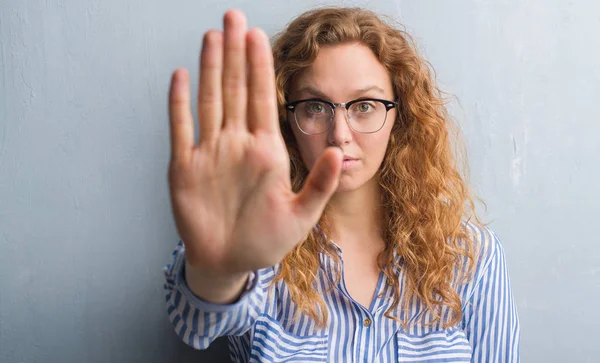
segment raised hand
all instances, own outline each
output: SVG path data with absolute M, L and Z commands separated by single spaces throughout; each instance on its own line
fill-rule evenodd
M 289 158 L 279 129 L 273 60 L 267 36 L 259 29 L 246 30 L 246 19 L 241 12 L 232 9 L 224 15 L 224 33 L 214 30 L 208 31 L 204 37 L 200 63 L 200 77 L 198 97 L 198 115 L 200 126 L 200 144 L 195 144 L 193 119 L 190 108 L 189 73 L 184 69 L 175 70 L 172 78 L 169 105 L 172 150 L 169 171 L 170 196 L 177 228 L 186 248 L 187 266 L 196 273 L 214 277 L 245 276 L 249 271 L 274 265 L 280 261 L 308 232 L 317 222 L 328 200 L 337 187 L 341 166 L 342 152 L 334 148 L 327 149 L 312 169 L 303 189 L 297 195 L 291 190 Z

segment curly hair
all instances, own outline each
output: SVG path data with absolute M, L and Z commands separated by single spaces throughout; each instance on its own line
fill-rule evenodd
M 433 69 L 419 54 L 412 38 L 404 31 L 390 25 L 373 12 L 358 8 L 339 8 L 335 7 L 311 10 L 300 15 L 272 39 L 281 130 L 290 158 L 293 191 L 299 191 L 307 177 L 308 171 L 302 160 L 284 108 L 293 80 L 314 61 L 321 47 L 353 42 L 358 42 L 369 47 L 390 75 L 396 98 L 400 101 L 385 156 L 377 176 L 382 191 L 383 215 L 382 226 L 385 248 L 378 256 L 378 264 L 395 287 L 393 304 L 385 315 L 406 325 L 411 317 L 399 318 L 391 313 L 402 301 L 405 311 L 417 300 L 433 313 L 434 319 L 428 325 L 440 320 L 443 312 L 448 319 L 442 322 L 444 326 L 455 325 L 462 317 L 462 304 L 453 284 L 459 274 L 463 279 L 473 274 L 476 250 L 473 238 L 465 227 L 464 219 L 482 224 L 475 212 L 474 198 L 458 169 L 458 158 L 454 155 L 449 134 L 453 127 L 447 111 L 443 92 L 435 85 Z M 321 328 L 325 326 L 328 316 L 326 305 L 316 289 L 316 281 L 320 262 L 319 253 L 326 253 L 339 262 L 326 237 L 332 223 L 326 206 L 318 225 L 282 261 L 274 282 L 283 281 L 287 284 L 292 299 L 304 313 L 315 320 Z M 398 269 L 404 272 L 402 297 L 398 276 L 393 269 Z

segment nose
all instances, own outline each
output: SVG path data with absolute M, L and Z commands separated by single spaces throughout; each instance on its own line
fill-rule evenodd
M 335 110 L 332 127 L 329 132 L 328 137 L 328 141 L 330 145 L 339 146 L 345 145 L 349 143 L 352 139 L 352 129 L 350 128 L 348 123 L 346 111 L 344 107 L 340 107 L 338 106 Z

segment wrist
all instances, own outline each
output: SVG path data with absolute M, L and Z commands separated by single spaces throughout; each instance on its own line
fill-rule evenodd
M 218 304 L 230 304 L 238 300 L 240 295 L 244 292 L 250 273 L 246 272 L 231 274 L 226 274 L 209 270 L 201 269 L 191 266 L 186 259 L 185 268 L 185 279 L 188 286 L 193 293 L 200 298 L 208 302 Z

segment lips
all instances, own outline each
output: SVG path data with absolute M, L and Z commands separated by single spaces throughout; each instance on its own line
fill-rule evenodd
M 358 159 L 348 156 L 344 156 L 343 162 L 342 165 L 342 171 L 346 171 L 351 169 L 357 162 Z

